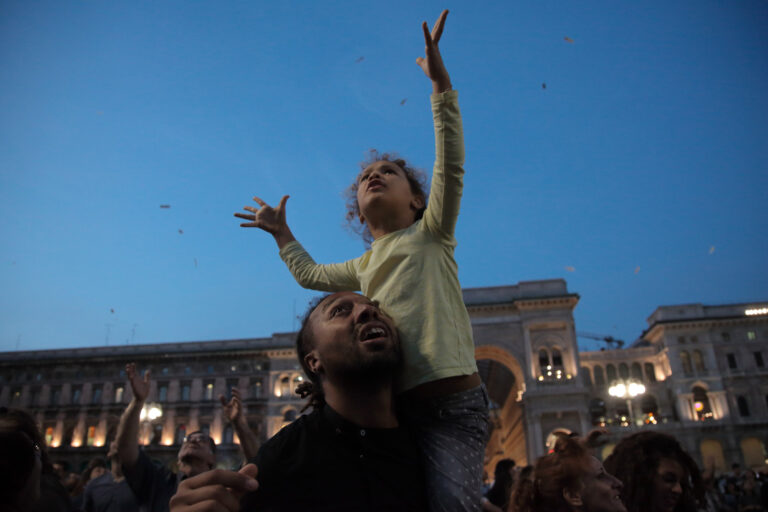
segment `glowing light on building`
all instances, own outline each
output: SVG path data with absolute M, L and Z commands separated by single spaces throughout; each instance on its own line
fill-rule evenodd
M 768 314 L 768 308 L 751 308 L 753 309 L 748 309 L 744 311 L 745 315 L 750 316 L 763 315 Z

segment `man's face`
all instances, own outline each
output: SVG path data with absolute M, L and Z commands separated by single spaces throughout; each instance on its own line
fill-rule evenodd
M 340 292 L 325 298 L 311 314 L 309 319 L 314 348 L 304 359 L 311 370 L 329 380 L 342 379 L 351 375 L 373 377 L 377 374 L 391 375 L 400 362 L 400 348 L 398 334 L 393 322 L 377 305 L 366 297 L 352 292 Z
M 188 457 L 194 457 L 202 460 L 211 466 L 215 465 L 215 456 L 212 451 L 210 444 L 210 439 L 204 432 L 194 432 L 185 438 L 178 454 L 178 458 L 180 461 Z

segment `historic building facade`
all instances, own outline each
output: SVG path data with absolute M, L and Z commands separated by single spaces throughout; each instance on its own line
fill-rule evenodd
M 700 463 L 713 460 L 721 471 L 735 461 L 751 467 L 764 464 L 768 435 L 768 303 L 705 306 L 698 304 L 659 307 L 648 319 L 648 327 L 629 348 L 579 353 L 573 311 L 580 297 L 568 291 L 564 279 L 524 282 L 511 286 L 464 289 L 464 296 L 472 321 L 479 370 L 491 396 L 492 431 L 485 456 L 489 470 L 500 457 L 511 457 L 523 464 L 547 452 L 557 432 L 586 432 L 598 425 L 607 429 L 612 439 L 604 454 L 623 436 L 638 429 L 655 429 L 674 434 Z M 140 370 L 151 369 L 152 387 L 139 441 L 153 458 L 173 461 L 185 434 L 198 429 L 208 432 L 219 445 L 218 456 L 221 467 L 232 467 L 241 461 L 236 437 L 222 414 L 219 399 L 235 386 L 242 392 L 250 425 L 264 441 L 300 414 L 303 401 L 292 392 L 303 377 L 295 355 L 293 333 L 277 333 L 267 338 L 1 353 L 0 358 L 0 406 L 21 407 L 34 412 L 54 456 L 79 463 L 106 452 L 104 444 L 113 438 L 117 422 L 131 395 L 124 373 L 125 363 L 135 361 Z M 644 384 L 644 394 L 621 399 L 609 393 L 612 384 Z

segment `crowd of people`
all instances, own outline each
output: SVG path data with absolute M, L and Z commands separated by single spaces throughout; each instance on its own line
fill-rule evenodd
M 152 461 L 138 444 L 140 412 L 150 392 L 150 372 L 140 373 L 132 362 L 125 367 L 132 393 L 105 458 L 91 461 L 81 475 L 71 474 L 63 463 L 55 464 L 31 415 L 21 410 L 4 410 L 0 416 L 0 503 L 5 510 L 46 512 L 99 511 L 195 512 L 208 511 L 474 511 L 482 509 L 522 512 L 609 511 L 691 512 L 700 510 L 744 512 L 764 510 L 763 487 L 753 472 L 737 470 L 723 481 L 701 471 L 672 436 L 645 431 L 625 437 L 603 463 L 594 455 L 603 433 L 560 437 L 551 453 L 520 470 L 510 459 L 497 464 L 494 482 L 483 497 L 482 470 L 489 426 L 488 397 L 476 367 L 471 323 L 463 299 L 454 252 L 457 243 L 454 235 L 463 191 L 464 139 L 457 92 L 453 88 L 438 47 L 448 12 L 444 10 L 431 31 L 422 23 L 426 55 L 415 60 L 431 83 L 436 155 L 429 195 L 422 174 L 398 157 L 376 153 L 362 167 L 349 190 L 348 220 L 359 224 L 369 248 L 362 256 L 339 264 L 318 265 L 295 239 L 286 221 L 287 195 L 274 208 L 256 196 L 257 207 L 246 207 L 241 227 L 261 229 L 273 235 L 281 256 L 300 286 L 333 293 L 319 298 L 308 310 L 296 340 L 297 359 L 307 378 L 296 391 L 307 400 L 308 411 L 261 445 L 245 422 L 238 390 L 221 403 L 240 440 L 245 460 L 241 468 L 217 469 L 215 441 L 203 431 L 188 433 L 178 453 L 176 473 Z

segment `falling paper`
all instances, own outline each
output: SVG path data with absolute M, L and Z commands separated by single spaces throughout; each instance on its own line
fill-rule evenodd
M 166 209 L 170 208 L 170 205 L 168 204 L 162 204 L 161 203 L 160 208 Z
M 546 87 L 546 83 L 542 83 L 542 89 L 546 89 L 547 85 Z
M 354 61 L 357 63 L 359 63 L 363 61 L 365 57 L 363 56 L 361 56 Z
M 194 265 L 196 269 L 198 265 L 197 258 L 194 258 Z
M 183 230 L 182 229 L 178 229 L 178 233 L 181 234 L 183 234 Z
M 115 312 L 113 308 L 112 309 L 111 307 L 110 312 L 114 314 L 114 312 Z
M 567 266 L 566 265 L 565 270 L 569 272 L 574 272 L 575 270 L 576 269 L 572 266 Z
M 574 40 L 569 37 L 566 36 L 565 38 L 564 36 L 564 40 L 569 43 L 574 43 Z
M 640 266 L 637 266 L 634 271 L 635 274 L 639 273 L 640 269 Z
M 715 251 L 715 246 L 711 246 L 709 249 L 709 253 L 710 255 L 714 253 Z
M 405 98 L 401 100 L 400 103 L 401 106 L 405 104 L 407 100 L 407 98 Z

